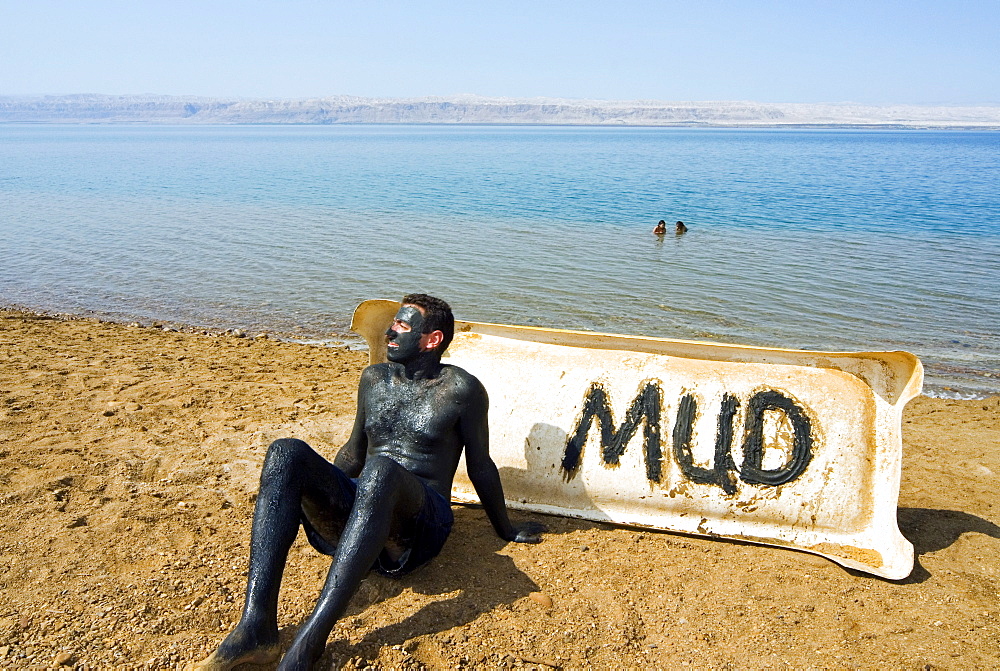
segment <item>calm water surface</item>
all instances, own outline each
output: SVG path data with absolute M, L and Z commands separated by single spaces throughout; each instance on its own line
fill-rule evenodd
M 321 342 L 343 337 L 357 302 L 422 290 L 449 299 L 461 319 L 826 350 L 907 349 L 921 357 L 927 369 L 926 391 L 940 395 L 978 396 L 1000 394 L 1000 133 L 907 131 L 813 131 L 605 128 L 383 126 L 0 126 L 0 304 L 113 318 L 268 331 Z M 687 235 L 658 238 L 649 232 L 660 218 L 689 224 Z

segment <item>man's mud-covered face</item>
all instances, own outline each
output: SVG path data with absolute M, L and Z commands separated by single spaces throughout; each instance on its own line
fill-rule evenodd
M 423 351 L 423 326 L 424 316 L 416 306 L 408 305 L 402 305 L 397 313 L 392 324 L 386 333 L 388 339 L 387 352 L 387 358 L 394 362 L 404 362 L 408 361 Z

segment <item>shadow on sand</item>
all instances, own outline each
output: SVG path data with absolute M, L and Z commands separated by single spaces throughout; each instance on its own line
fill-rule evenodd
M 957 511 L 920 508 L 898 508 L 897 515 L 899 527 L 904 536 L 914 545 L 915 558 L 914 567 L 911 575 L 899 582 L 903 584 L 922 583 L 930 577 L 930 573 L 920 564 L 920 557 L 924 554 L 937 551 L 948 547 L 955 543 L 962 534 L 969 532 L 981 533 L 1000 540 L 1000 527 L 987 520 L 968 513 Z

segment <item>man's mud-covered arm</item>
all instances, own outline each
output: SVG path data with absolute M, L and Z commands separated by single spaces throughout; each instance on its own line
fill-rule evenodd
M 365 463 L 367 452 L 367 435 L 365 431 L 365 396 L 372 383 L 372 375 L 370 367 L 363 371 L 359 385 L 357 399 L 357 410 L 351 435 L 335 456 L 334 463 L 340 469 L 349 477 L 354 478 L 358 477 Z
M 479 380 L 472 379 L 470 385 L 468 405 L 460 420 L 460 430 L 465 444 L 466 462 L 469 477 L 488 517 L 497 534 L 504 540 L 516 542 L 538 543 L 541 539 L 538 535 L 546 529 L 540 523 L 530 522 L 514 525 L 509 520 L 498 470 L 489 454 L 488 413 L 488 397 Z

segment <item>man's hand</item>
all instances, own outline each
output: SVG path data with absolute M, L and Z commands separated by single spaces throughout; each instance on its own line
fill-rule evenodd
M 547 530 L 546 526 L 540 523 L 531 521 L 513 525 L 514 537 L 508 540 L 513 542 L 537 544 L 541 542 L 541 534 Z

